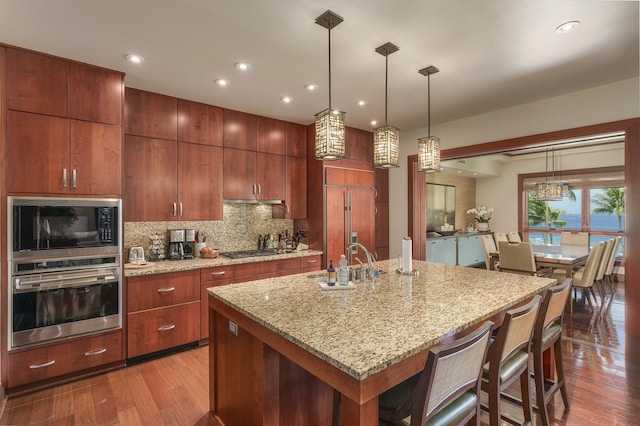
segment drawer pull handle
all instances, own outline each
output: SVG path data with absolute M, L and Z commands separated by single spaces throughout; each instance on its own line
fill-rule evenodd
M 30 365 L 29 369 L 37 369 L 47 367 L 52 365 L 55 364 L 56 360 L 52 360 L 41 364 L 36 364 Z
M 105 348 L 101 348 L 103 349 L 93 351 L 89 351 L 84 354 L 86 357 L 91 356 L 100 355 L 106 352 L 108 350 Z
M 168 331 L 174 329 L 176 327 L 175 324 L 170 325 L 164 326 L 158 328 L 158 331 Z
M 175 287 L 170 287 L 168 288 L 161 288 L 156 291 L 159 293 L 163 293 L 175 291 Z
M 215 272 L 211 272 L 210 275 L 213 276 L 218 276 L 226 274 L 226 271 L 217 271 Z
M 318 261 L 315 259 L 311 259 L 313 260 L 307 260 L 307 263 L 315 263 Z

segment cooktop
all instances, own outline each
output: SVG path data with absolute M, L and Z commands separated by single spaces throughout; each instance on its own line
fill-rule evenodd
M 266 249 L 264 250 L 246 250 L 242 251 L 222 252 L 221 251 L 220 256 L 223 256 L 234 259 L 255 257 L 277 255 L 282 253 L 276 249 Z

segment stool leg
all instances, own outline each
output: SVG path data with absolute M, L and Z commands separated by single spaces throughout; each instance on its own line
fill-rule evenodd
M 555 358 L 556 370 L 558 385 L 559 386 L 565 409 L 570 409 L 570 404 L 566 387 L 566 383 L 564 375 L 563 361 L 562 348 L 562 342 L 560 336 L 554 343 L 553 347 Z
M 520 377 L 520 382 L 521 388 L 523 412 L 525 420 L 530 425 L 532 421 L 532 409 L 530 397 L 529 374 L 530 374 L 528 368 L 523 371 Z
M 536 392 L 536 399 L 541 420 L 542 426 L 549 426 L 548 410 L 547 412 L 545 389 L 544 384 L 545 379 L 544 376 L 543 353 L 538 353 L 538 351 L 534 351 L 533 358 L 534 356 L 534 377 Z

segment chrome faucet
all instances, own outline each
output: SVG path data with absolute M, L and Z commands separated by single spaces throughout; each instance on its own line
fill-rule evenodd
M 346 247 L 348 251 L 349 250 L 354 247 L 359 247 L 365 254 L 367 261 L 367 273 L 368 277 L 372 279 L 376 276 L 376 272 L 373 265 L 375 262 L 377 266 L 377 262 L 373 258 L 373 257 L 369 251 L 365 246 L 357 242 L 355 242 L 350 244 Z M 365 278 L 364 276 L 361 276 L 361 280 Z M 360 261 L 357 257 L 355 258 Z

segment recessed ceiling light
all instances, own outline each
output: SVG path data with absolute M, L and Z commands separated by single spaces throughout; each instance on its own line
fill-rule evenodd
M 364 106 L 368 103 L 364 100 L 359 100 L 357 103 L 358 106 Z
M 250 67 L 251 66 L 247 63 L 243 62 L 239 62 L 235 64 L 235 68 L 240 70 L 245 71 L 249 69 Z
M 281 98 L 281 101 L 285 103 L 289 103 L 293 100 L 290 97 L 286 96 L 285 96 Z
M 138 63 L 142 63 L 144 60 L 145 59 L 141 56 L 133 54 L 127 54 L 126 56 L 125 54 L 125 59 L 130 62 L 138 64 Z
M 569 32 L 573 30 L 579 26 L 581 22 L 577 21 L 570 21 L 560 25 L 555 29 L 556 33 L 560 33 L 561 34 Z
M 308 84 L 304 86 L 304 88 L 310 91 L 314 91 L 314 90 L 318 89 L 318 85 L 314 84 Z
M 377 125 L 377 121 L 376 120 L 372 120 L 371 123 L 372 127 L 373 126 Z
M 216 79 L 215 82 L 217 85 L 222 86 L 228 86 L 230 84 L 228 80 L 224 79 Z

